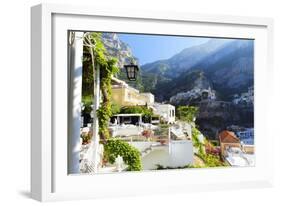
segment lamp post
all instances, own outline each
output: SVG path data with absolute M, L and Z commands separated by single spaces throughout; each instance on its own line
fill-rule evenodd
M 126 69 L 127 77 L 129 80 L 130 81 L 136 81 L 137 77 L 137 74 L 139 70 L 139 68 L 137 64 L 134 64 L 134 63 L 132 60 L 131 63 L 127 65 L 124 65 L 125 71 Z

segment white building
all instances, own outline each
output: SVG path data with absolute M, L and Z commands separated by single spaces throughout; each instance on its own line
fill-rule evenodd
M 216 95 L 214 91 L 214 89 L 213 91 L 210 87 L 207 89 L 203 89 L 201 93 L 202 100 L 203 99 L 215 100 L 216 99 Z
M 246 130 L 236 132 L 241 142 L 242 149 L 245 153 L 252 154 L 254 153 L 254 128 L 249 128 L 245 129 Z
M 154 109 L 154 113 L 162 117 L 168 124 L 172 124 L 175 123 L 175 106 L 174 106 L 170 104 L 163 104 L 155 103 L 153 107 Z
M 207 89 L 195 88 L 191 90 L 185 91 L 187 92 L 182 92 L 178 93 L 170 98 L 170 102 L 174 104 L 176 104 L 182 101 L 189 101 L 194 100 L 198 98 L 200 98 L 203 100 L 215 100 L 216 98 L 216 94 L 214 89 L 213 91 L 210 87 Z
M 153 105 L 155 101 L 155 98 L 153 94 L 151 93 L 141 93 L 142 96 L 147 105 Z
M 159 165 L 164 168 L 174 168 L 183 167 L 193 164 L 193 156 L 194 152 L 193 149 L 193 145 L 191 136 L 192 134 L 191 129 L 191 125 L 186 123 L 182 122 L 182 124 L 172 125 L 168 128 L 166 128 L 167 133 L 163 139 L 163 133 L 165 129 L 162 130 L 161 134 L 157 134 L 154 132 L 152 137 L 147 142 L 147 138 L 145 138 L 145 141 L 141 140 L 137 137 L 133 140 L 132 138 L 128 143 L 130 144 L 139 150 L 141 154 L 142 160 L 142 166 L 143 170 L 152 170 L 157 169 Z
M 235 104 L 241 104 L 241 103 L 250 105 L 253 104 L 254 104 L 254 89 L 253 87 L 249 87 L 247 92 L 242 93 L 240 96 L 236 94 L 237 95 L 232 96 L 234 97 L 232 101 Z
M 232 166 L 254 166 L 255 164 L 255 158 L 254 154 L 247 154 L 243 152 L 240 148 L 234 147 L 230 147 L 226 149 L 226 159 L 228 163 Z

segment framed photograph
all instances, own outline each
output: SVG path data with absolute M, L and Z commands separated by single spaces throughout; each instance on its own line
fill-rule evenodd
M 31 7 L 32 73 L 32 110 L 31 193 L 33 198 L 42 201 L 106 197 L 131 195 L 234 189 L 253 187 L 272 187 L 273 138 L 267 111 L 271 104 L 272 52 L 272 20 L 266 18 L 201 15 L 181 13 L 170 13 L 119 10 L 47 4 Z

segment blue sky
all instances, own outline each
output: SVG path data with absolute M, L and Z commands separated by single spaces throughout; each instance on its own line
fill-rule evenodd
M 119 38 L 124 42 L 128 44 L 131 48 L 133 53 L 139 60 L 140 65 L 147 63 L 153 62 L 162 59 L 167 59 L 186 48 L 197 45 L 207 42 L 211 38 L 191 37 L 168 36 L 156 35 L 151 35 L 129 34 L 118 34 Z

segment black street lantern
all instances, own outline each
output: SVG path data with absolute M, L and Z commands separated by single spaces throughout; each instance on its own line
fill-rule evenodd
M 125 70 L 126 68 L 127 78 L 131 81 L 136 81 L 137 77 L 137 72 L 138 74 L 139 69 L 138 65 L 134 64 L 133 65 L 133 61 L 132 63 L 128 65 L 124 65 Z

